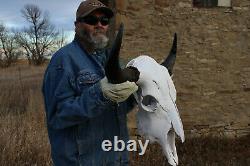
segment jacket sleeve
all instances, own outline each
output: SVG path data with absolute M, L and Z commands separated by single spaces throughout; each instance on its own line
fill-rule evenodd
M 80 92 L 76 92 L 74 86 L 76 82 L 75 78 L 68 72 L 64 69 L 59 67 L 50 67 L 45 74 L 43 85 L 43 91 L 47 118 L 47 122 L 49 126 L 55 129 L 60 129 L 68 127 L 82 123 L 88 118 L 95 117 L 103 113 L 103 111 L 107 110 L 108 108 L 111 109 L 114 103 L 104 98 L 103 93 L 102 93 L 99 80 L 95 80 L 87 85 Z

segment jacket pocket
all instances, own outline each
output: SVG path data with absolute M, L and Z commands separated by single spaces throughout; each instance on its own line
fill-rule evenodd
M 76 78 L 76 83 L 77 89 L 81 92 L 83 89 L 92 85 L 98 81 L 100 80 L 100 76 L 97 74 L 91 71 L 84 69 L 80 71 L 79 71 Z

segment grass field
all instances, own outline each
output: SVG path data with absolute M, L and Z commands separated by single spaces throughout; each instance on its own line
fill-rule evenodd
M 25 65 L 19 65 L 6 69 L 0 69 L 0 131 L 0 155 L 0 166 L 16 166 L 47 165 L 52 165 L 50 157 L 50 150 L 45 123 L 45 118 L 43 102 L 41 91 L 41 84 L 45 66 L 37 67 L 32 67 Z M 196 138 L 187 138 L 183 145 L 177 140 L 177 147 L 180 165 L 191 166 L 245 166 L 250 165 L 250 136 L 247 136 L 235 139 L 210 137 L 201 136 Z M 131 153 L 131 166 L 153 166 L 168 165 L 166 159 L 162 154 L 161 149 L 158 145 L 152 143 L 148 148 L 144 156 L 139 156 L 138 153 Z

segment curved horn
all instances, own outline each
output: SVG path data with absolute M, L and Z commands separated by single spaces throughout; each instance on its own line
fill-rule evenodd
M 109 59 L 105 67 L 105 70 L 106 76 L 109 82 L 115 84 L 121 83 L 127 81 L 135 82 L 138 81 L 140 73 L 139 72 L 136 68 L 132 67 L 128 67 L 123 69 L 121 69 L 119 62 L 119 56 L 122 40 L 123 33 L 124 29 L 124 25 L 122 23 L 119 28 L 119 30 L 114 42 L 111 50 L 109 55 Z
M 105 67 L 105 73 L 109 82 L 112 83 L 119 83 L 122 75 L 121 72 L 121 70 L 119 62 L 119 55 L 122 41 L 124 26 L 121 22 L 119 29 L 118 34 L 117 34 L 113 44 L 111 50 L 109 54 L 109 58 L 107 63 Z
M 174 74 L 173 73 L 173 69 L 175 62 L 176 58 L 177 44 L 177 35 L 175 32 L 174 37 L 174 38 L 171 50 L 168 56 L 165 60 L 161 65 L 165 66 L 168 70 L 170 75 Z

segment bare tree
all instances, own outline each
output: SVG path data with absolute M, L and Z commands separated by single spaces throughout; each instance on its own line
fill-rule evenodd
M 32 4 L 28 4 L 24 6 L 24 7 L 21 11 L 22 15 L 30 24 L 29 28 L 25 28 L 22 30 L 23 31 L 18 33 L 17 38 L 18 43 L 25 49 L 26 53 L 26 55 L 31 65 L 32 64 L 39 65 L 45 62 L 46 56 L 50 54 L 50 48 L 55 44 L 58 33 L 55 29 L 53 25 L 49 22 L 49 18 L 47 14 L 41 15 L 43 14 L 41 10 L 38 6 Z
M 66 34 L 65 36 L 64 30 L 61 30 L 61 31 L 58 36 L 56 40 L 55 41 L 55 47 L 54 45 L 55 50 L 56 50 L 66 45 L 67 43 L 66 38 Z
M 0 66 L 3 67 L 9 67 L 11 64 L 12 63 L 16 61 L 19 55 L 19 51 L 18 53 L 17 46 L 15 40 L 15 36 L 14 32 L 12 32 L 6 28 L 3 24 L 0 24 Z

